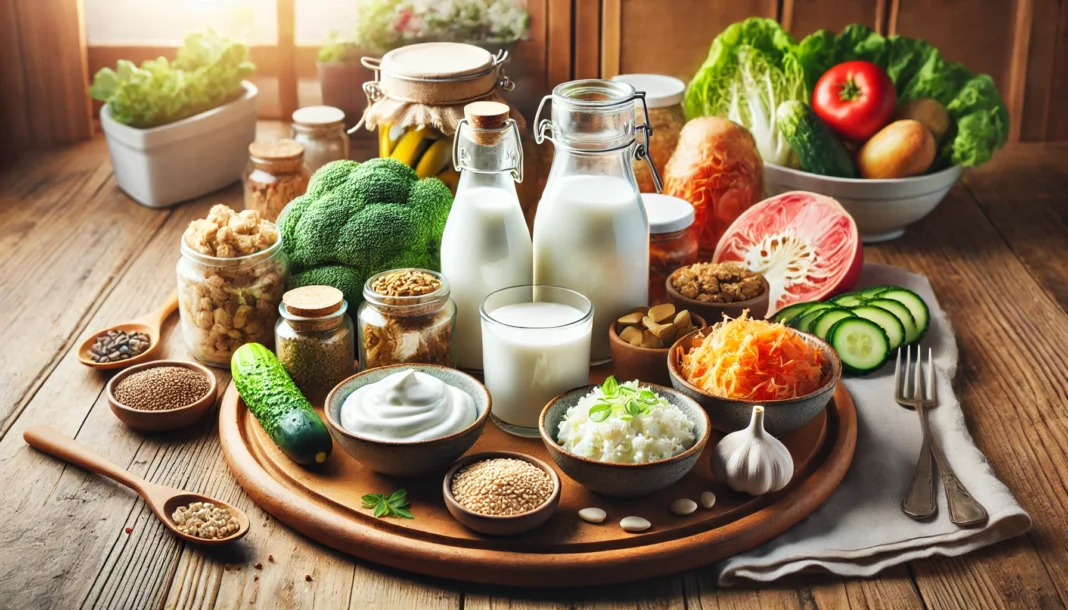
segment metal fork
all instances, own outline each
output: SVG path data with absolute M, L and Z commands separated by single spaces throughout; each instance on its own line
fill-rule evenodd
M 899 348 L 895 373 L 895 400 L 904 407 L 915 409 L 919 415 L 923 437 L 920 455 L 909 490 L 902 502 L 902 511 L 914 519 L 923 519 L 934 515 L 937 510 L 935 482 L 932 469 L 932 456 L 941 476 L 946 495 L 951 522 L 961 526 L 979 525 L 989 518 L 986 510 L 974 499 L 954 473 L 936 438 L 932 435 L 927 416 L 927 408 L 937 407 L 937 385 L 933 360 L 933 351 L 929 347 L 926 393 L 923 382 L 922 350 L 917 347 L 917 360 L 914 370 L 911 364 L 911 347 L 906 354 L 906 367 L 902 369 Z M 910 373 L 912 377 L 912 390 L 908 389 Z

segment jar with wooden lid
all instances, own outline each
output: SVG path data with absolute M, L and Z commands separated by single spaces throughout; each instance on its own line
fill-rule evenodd
M 331 161 L 348 159 L 350 148 L 349 138 L 344 126 L 345 114 L 340 109 L 329 106 L 307 106 L 294 111 L 292 118 L 292 139 L 304 146 L 304 163 L 313 172 Z
M 359 359 L 362 370 L 395 364 L 421 363 L 453 367 L 455 363 L 451 346 L 457 308 L 450 297 L 450 285 L 442 274 L 424 269 L 406 268 L 383 272 L 368 278 L 363 290 L 364 301 L 358 312 Z
M 628 74 L 613 77 L 613 80 L 629 84 L 639 91 L 644 91 L 649 120 L 652 129 L 649 150 L 649 156 L 655 166 L 662 172 L 677 146 L 681 130 L 686 121 L 682 104 L 686 83 L 674 77 L 652 74 Z M 641 193 L 657 193 L 648 165 L 636 159 L 633 170 Z M 639 124 L 643 122 L 643 114 L 638 112 Z
M 683 199 L 666 195 L 644 192 L 641 196 L 649 222 L 650 230 L 649 253 L 650 257 L 649 274 L 649 306 L 668 302 L 666 291 L 666 281 L 668 276 L 678 268 L 696 263 L 698 259 L 699 244 L 697 234 L 694 228 L 695 214 L 693 206 Z
M 304 163 L 304 146 L 290 138 L 267 142 L 254 142 L 249 145 L 250 162 L 244 176 L 244 190 L 245 208 L 258 211 L 262 218 L 274 222 L 284 208 L 291 200 L 305 193 L 312 172 Z
M 285 292 L 278 307 L 280 317 L 275 326 L 275 352 L 287 372 L 305 396 L 314 402 L 321 400 L 339 383 L 355 373 L 355 335 L 352 320 L 347 314 L 348 306 L 341 291 L 331 286 L 305 286 Z
M 363 128 L 379 131 L 379 156 L 397 159 L 412 167 L 420 178 L 438 177 L 455 193 L 459 176 L 452 163 L 453 140 L 467 102 L 489 101 L 507 104 L 501 94 L 515 87 L 504 72 L 504 64 L 510 60 L 506 50 L 495 54 L 474 45 L 449 42 L 432 42 L 405 46 L 386 53 L 381 59 L 364 56 L 362 64 L 375 72 L 375 80 L 363 84 L 369 105 L 360 122 L 351 131 Z M 517 111 L 510 109 L 510 117 L 516 121 L 521 132 L 525 132 L 525 122 Z

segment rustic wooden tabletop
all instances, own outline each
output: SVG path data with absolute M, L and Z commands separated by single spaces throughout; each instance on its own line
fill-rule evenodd
M 644 582 L 638 573 L 630 585 L 547 592 L 480 587 L 422 578 L 335 553 L 277 523 L 250 501 L 229 472 L 219 448 L 216 423 L 210 420 L 183 433 L 145 436 L 122 426 L 110 411 L 102 391 L 108 377 L 79 365 L 73 348 L 92 330 L 139 316 L 159 305 L 173 289 L 178 240 L 186 225 L 218 201 L 241 207 L 238 185 L 190 204 L 159 211 L 136 205 L 116 188 L 105 142 L 101 138 L 77 146 L 32 154 L 0 174 L 0 551 L 0 608 L 141 608 L 172 607 L 367 608 L 640 607 L 645 608 L 744 607 L 809 608 L 960 607 L 1064 608 L 1068 603 L 1068 228 L 1068 145 L 1026 145 L 1000 152 L 992 163 L 966 174 L 936 211 L 897 241 L 865 249 L 867 260 L 891 263 L 928 275 L 956 330 L 961 356 L 957 388 L 974 440 L 1035 522 L 1030 534 L 959 558 L 932 558 L 891 569 L 870 580 L 847 580 L 826 576 L 793 577 L 770 586 L 718 589 L 708 569 Z M 49 424 L 149 480 L 219 496 L 249 512 L 254 527 L 242 545 L 210 551 L 184 544 L 168 533 L 134 494 L 104 478 L 70 467 L 27 447 L 22 432 L 34 424 Z M 166 356 L 188 357 L 173 316 L 166 327 Z M 260 129 L 276 133 L 279 126 L 264 124 Z

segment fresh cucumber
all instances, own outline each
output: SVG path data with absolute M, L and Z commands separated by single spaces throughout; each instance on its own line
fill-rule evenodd
M 830 329 L 839 321 L 843 319 L 856 316 L 852 312 L 847 309 L 841 308 L 830 308 L 832 309 L 823 310 L 813 325 L 811 332 L 822 339 L 827 340 Z
M 857 178 L 857 170 L 848 151 L 830 129 L 808 104 L 800 101 L 792 100 L 781 103 L 776 110 L 776 117 L 779 127 L 779 131 L 796 153 L 802 170 L 809 173 L 846 178 Z
M 798 328 L 801 321 L 804 317 L 816 312 L 834 307 L 834 304 L 824 302 L 822 303 L 816 303 L 812 304 L 799 314 L 791 318 L 786 323 L 788 327 Z
M 866 305 L 851 308 L 851 311 L 857 316 L 872 321 L 881 327 L 886 334 L 890 345 L 891 350 L 905 344 L 906 336 L 906 332 L 904 326 L 901 322 L 894 314 L 887 310 L 874 306 Z
M 785 323 L 802 313 L 809 307 L 818 303 L 818 302 L 813 301 L 811 302 L 803 302 L 790 305 L 778 311 L 774 317 L 774 321 Z
M 312 406 L 301 393 L 273 352 L 258 342 L 241 345 L 234 353 L 231 362 L 233 380 L 241 398 L 267 434 L 288 457 L 299 464 L 323 463 L 332 451 L 332 439 L 329 431 Z
M 918 330 L 915 338 L 913 342 L 922 339 L 928 330 L 930 322 L 930 315 L 928 307 L 921 297 L 909 290 L 900 287 L 896 287 L 879 295 L 879 299 L 887 299 L 900 302 L 908 308 L 914 319 Z
M 902 324 L 905 330 L 905 344 L 911 343 L 918 339 L 919 333 L 919 329 L 909 309 L 901 302 L 889 299 L 876 298 L 867 302 L 866 305 L 879 307 L 888 311 L 897 317 Z
M 857 374 L 866 374 L 881 368 L 885 363 L 891 350 L 886 334 L 878 324 L 860 317 L 843 318 L 832 326 L 828 334 L 828 341 L 837 352 L 846 371 Z
M 824 312 L 832 311 L 838 308 L 832 307 L 827 308 L 821 308 L 808 311 L 803 314 L 802 315 L 796 324 L 796 329 L 805 332 L 813 332 L 815 322 Z
M 863 305 L 867 299 L 857 293 L 848 293 L 836 297 L 828 301 L 836 305 L 842 307 L 853 307 Z
M 889 290 L 896 288 L 896 286 L 886 285 L 880 285 L 856 291 L 852 293 L 865 298 L 874 298 L 878 295 Z

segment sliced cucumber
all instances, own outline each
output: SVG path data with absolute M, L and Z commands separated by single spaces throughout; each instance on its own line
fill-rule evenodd
M 930 319 L 929 309 L 923 299 L 913 292 L 903 288 L 897 287 L 878 295 L 880 299 L 888 299 L 900 302 L 908 308 L 914 319 L 919 332 L 913 341 L 917 341 L 925 335 L 929 327 Z
M 817 301 L 792 304 L 782 309 L 775 314 L 774 321 L 785 323 L 804 312 L 809 307 L 818 303 Z
M 865 304 L 866 298 L 856 293 L 848 293 L 834 298 L 829 302 L 841 307 L 853 307 Z
M 815 321 L 825 312 L 836 309 L 832 307 L 830 308 L 820 308 L 813 311 L 806 311 L 798 320 L 795 327 L 802 332 L 812 332 Z
M 915 342 L 919 337 L 919 328 L 909 309 L 901 302 L 889 299 L 876 298 L 867 302 L 866 305 L 879 307 L 888 311 L 895 315 L 903 325 L 905 330 L 905 344 Z
M 800 323 L 803 318 L 813 313 L 834 307 L 834 304 L 823 302 L 825 303 L 813 303 L 802 312 L 789 319 L 786 323 L 789 327 L 798 328 Z
M 843 367 L 847 371 L 858 374 L 865 374 L 881 368 L 885 363 L 891 350 L 886 334 L 879 325 L 869 320 L 857 317 L 843 319 L 834 324 L 828 334 L 830 343 L 838 353 L 842 361 Z
M 843 308 L 831 308 L 833 309 L 823 310 L 812 326 L 812 333 L 816 335 L 822 339 L 827 340 L 830 329 L 839 321 L 846 318 L 855 317 L 855 314 L 848 310 Z
M 865 298 L 873 298 L 882 293 L 895 288 L 897 286 L 885 285 L 871 287 L 857 291 L 854 293 Z
M 851 311 L 857 316 L 872 321 L 881 327 L 886 334 L 892 351 L 905 343 L 906 333 L 904 326 L 898 318 L 892 313 L 885 309 L 870 305 L 865 305 L 851 308 Z

